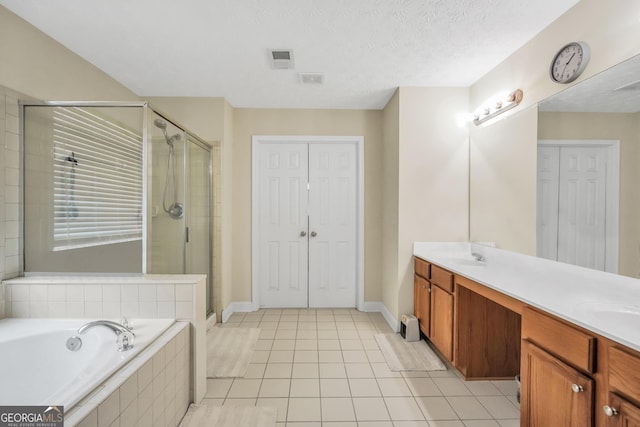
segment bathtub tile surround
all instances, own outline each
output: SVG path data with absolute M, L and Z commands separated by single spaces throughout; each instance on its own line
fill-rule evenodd
M 65 415 L 65 426 L 74 427 L 131 426 L 177 426 L 188 409 L 191 400 L 190 385 L 190 336 L 188 322 L 177 322 L 168 331 L 128 365 L 99 387 L 99 389 L 83 400 Z
M 177 320 L 190 322 L 192 327 L 193 389 L 194 402 L 199 403 L 206 393 L 206 336 L 205 275 L 160 275 L 92 276 L 79 275 L 75 276 L 54 276 L 32 275 L 4 281 L 5 295 L 5 316 L 17 318 L 102 318 L 119 320 L 123 317 L 132 318 L 173 318 Z

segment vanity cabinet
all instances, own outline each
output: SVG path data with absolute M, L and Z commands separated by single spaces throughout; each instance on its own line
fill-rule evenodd
M 532 427 L 564 426 L 569 427 L 593 427 L 594 403 L 594 381 L 574 368 L 532 343 L 525 340 L 523 344 L 521 396 L 521 426 Z
M 592 376 L 595 372 L 595 354 L 596 338 L 566 323 L 530 308 L 525 308 L 522 317 L 521 397 L 521 427 L 564 426 L 587 427 L 594 425 L 595 382 Z
M 431 265 L 427 262 L 416 258 L 415 263 L 414 288 L 414 314 L 418 320 L 421 333 L 430 338 L 431 295 L 431 283 L 429 282 Z
M 434 260 L 428 262 L 416 257 L 416 270 L 414 290 L 416 315 L 419 316 L 421 329 L 444 358 L 467 379 L 488 379 L 511 378 L 519 372 L 521 379 L 521 427 L 640 427 L 640 352 L 545 310 L 544 307 L 532 307 L 513 293 L 507 284 L 501 283 L 499 288 L 489 283 L 484 284 L 436 265 Z
M 607 372 L 608 392 L 602 406 L 603 418 L 607 427 L 640 427 L 640 356 L 622 349 L 615 345 L 611 345 L 606 348 L 608 361 Z
M 431 294 L 432 299 L 431 316 L 431 327 L 430 340 L 445 358 L 452 362 L 453 356 L 453 295 L 432 283 Z
M 454 343 L 456 367 L 466 379 L 513 379 L 520 371 L 521 314 L 524 305 L 520 302 L 461 276 L 455 275 L 455 317 Z
M 609 393 L 608 405 L 602 407 L 606 415 L 605 427 L 640 427 L 640 407 L 626 400 L 614 393 Z
M 448 271 L 421 259 L 415 257 L 414 292 L 414 312 L 419 321 L 420 330 L 446 359 L 453 361 L 454 301 L 454 295 L 453 274 Z

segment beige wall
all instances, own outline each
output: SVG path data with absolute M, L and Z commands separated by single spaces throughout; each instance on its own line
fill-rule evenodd
M 232 173 L 233 189 L 233 216 L 232 285 L 230 301 L 251 301 L 251 152 L 253 135 L 309 135 L 364 136 L 365 222 L 365 301 L 380 301 L 382 296 L 381 283 L 381 253 L 382 237 L 379 231 L 382 227 L 382 174 L 382 112 L 363 110 L 298 110 L 276 109 L 234 109 L 233 140 L 233 169 Z
M 640 120 L 640 114 L 566 113 L 546 113 L 540 112 L 538 126 L 538 139 L 591 139 L 620 140 L 620 184 L 619 223 L 619 273 L 629 276 L 638 277 L 640 270 L 640 259 L 637 252 L 640 247 L 640 192 L 637 187 L 640 182 Z
M 468 88 L 433 88 L 403 87 L 399 90 L 398 221 L 398 281 L 397 285 L 398 307 L 386 307 L 397 317 L 404 313 L 413 313 L 413 242 L 418 241 L 466 241 L 468 237 L 468 129 L 458 124 L 459 115 L 469 111 Z
M 234 119 L 235 111 L 229 103 L 225 102 L 224 111 L 225 109 L 224 134 L 224 141 L 221 152 L 222 174 L 222 192 L 221 196 L 222 200 L 222 251 L 221 258 L 222 268 L 220 272 L 221 280 L 221 298 L 218 299 L 220 306 L 216 308 L 217 313 L 221 314 L 223 309 L 232 301 L 233 278 L 232 274 L 233 268 L 234 219 L 233 202 L 233 166 L 234 160 L 233 156 L 234 148 Z
M 535 255 L 535 215 L 534 211 L 536 195 L 535 177 L 536 163 L 536 127 L 537 114 L 531 106 L 568 86 L 551 82 L 548 67 L 553 56 L 563 45 L 571 41 L 580 40 L 586 42 L 591 47 L 591 60 L 579 82 L 622 61 L 640 53 L 640 2 L 633 0 L 621 0 L 613 2 L 604 2 L 600 0 L 583 0 L 553 23 L 471 87 L 471 109 L 477 108 L 488 98 L 499 92 L 521 88 L 524 92 L 524 98 L 521 105 L 506 114 L 507 120 L 472 129 L 472 149 L 470 168 L 471 182 L 470 215 L 471 221 L 470 234 L 471 240 L 486 240 L 495 241 L 499 247 Z M 487 204 L 487 198 L 492 199 L 497 208 L 494 212 L 502 218 L 502 226 L 491 216 L 490 208 Z M 497 188 L 495 183 L 503 183 L 515 179 L 523 186 L 518 192 L 504 184 Z M 516 240 L 510 232 L 519 232 Z
M 383 195 L 382 218 L 382 301 L 387 308 L 396 312 L 398 297 L 397 287 L 398 281 L 398 249 L 399 179 L 399 151 L 400 129 L 400 92 L 398 89 L 383 110 L 383 159 L 382 172 L 383 182 L 382 191 Z
M 15 15 L 0 5 L 0 60 L 4 66 L 0 66 L 0 85 L 42 100 L 111 100 L 124 101 L 139 100 L 136 95 L 102 71 L 70 51 Z
M 383 302 L 392 317 L 396 318 L 405 313 L 413 313 L 413 242 L 418 241 L 467 241 L 468 232 L 468 128 L 458 125 L 457 116 L 468 111 L 468 88 L 435 88 L 401 87 L 391 99 L 383 111 L 384 136 L 383 153 L 383 175 L 384 179 L 383 204 Z

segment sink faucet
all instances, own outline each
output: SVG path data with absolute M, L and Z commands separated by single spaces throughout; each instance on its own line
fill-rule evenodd
M 130 329 L 119 323 L 107 320 L 97 320 L 85 324 L 80 327 L 77 332 L 81 335 L 85 333 L 87 330 L 96 326 L 104 326 L 112 330 L 117 335 L 118 351 L 126 351 L 132 349 L 135 335 Z
M 475 260 L 479 262 L 483 262 L 486 261 L 485 257 L 481 254 L 476 252 L 472 252 L 471 254 Z

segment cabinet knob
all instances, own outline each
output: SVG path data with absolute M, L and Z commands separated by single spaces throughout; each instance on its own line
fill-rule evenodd
M 610 406 L 606 405 L 604 407 L 603 405 L 603 410 L 606 415 L 610 417 L 617 415 L 618 415 L 618 410 Z
M 422 285 L 422 289 L 426 289 L 426 285 Z
M 318 235 L 317 234 L 315 231 L 312 231 L 310 235 L 312 236 L 310 237 L 314 237 Z
M 300 234 L 301 237 L 305 237 L 307 235 L 306 231 L 301 231 Z
M 571 388 L 574 393 L 579 393 L 584 391 L 584 387 L 580 385 L 576 384 L 572 384 Z

